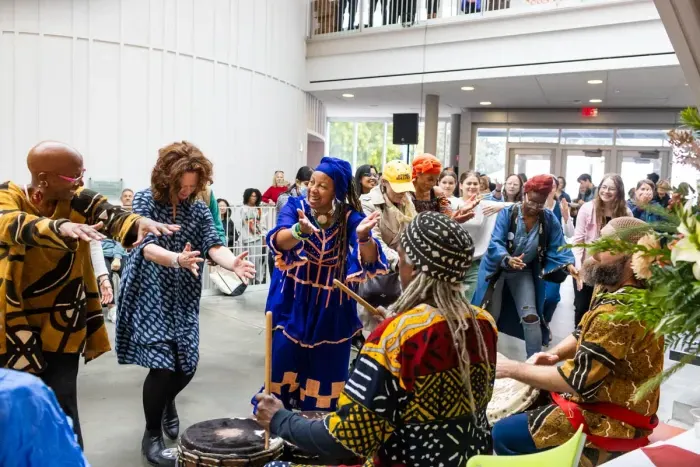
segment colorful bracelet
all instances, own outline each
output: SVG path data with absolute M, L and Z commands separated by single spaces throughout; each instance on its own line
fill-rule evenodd
M 358 239 L 358 243 L 360 246 L 368 244 L 372 239 L 372 238 L 373 237 L 369 236 L 364 240 Z
M 304 234 L 301 230 L 301 226 L 298 222 L 292 226 L 291 231 L 293 238 L 300 241 L 304 241 L 310 238 L 310 234 Z

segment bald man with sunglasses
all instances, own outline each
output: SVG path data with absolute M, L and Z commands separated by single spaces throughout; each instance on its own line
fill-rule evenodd
M 11 182 L 0 183 L 0 366 L 36 374 L 54 391 L 61 407 L 72 420 L 79 443 L 83 446 L 77 407 L 77 374 L 80 354 L 88 362 L 111 349 L 105 326 L 94 272 L 91 263 L 89 241 L 112 238 L 127 248 L 137 245 L 147 235 L 169 235 L 179 230 L 179 226 L 158 223 L 109 204 L 103 195 L 83 188 L 84 167 L 81 153 L 66 144 L 55 142 L 42 142 L 30 150 L 27 160 L 32 182 L 27 185 L 18 185 Z

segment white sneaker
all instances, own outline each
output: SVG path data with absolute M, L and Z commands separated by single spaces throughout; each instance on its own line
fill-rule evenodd
M 107 318 L 107 320 L 113 323 L 115 323 L 117 318 L 116 307 L 113 307 L 108 309 Z

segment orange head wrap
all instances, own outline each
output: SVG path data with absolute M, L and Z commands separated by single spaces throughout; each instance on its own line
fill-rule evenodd
M 439 175 L 442 170 L 442 165 L 438 159 L 434 156 L 430 154 L 423 154 L 416 156 L 413 160 L 412 164 L 413 172 L 413 180 L 419 175 L 424 174 Z
M 525 183 L 524 188 L 524 193 L 533 192 L 533 191 L 544 195 L 549 195 L 554 185 L 553 175 L 538 175 L 531 178 Z

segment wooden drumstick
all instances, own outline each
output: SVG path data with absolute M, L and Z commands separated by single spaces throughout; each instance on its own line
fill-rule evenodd
M 265 384 L 264 391 L 266 395 L 270 395 L 272 354 L 272 312 L 268 311 L 266 314 L 266 342 L 265 365 Z M 269 427 L 265 433 L 265 450 L 269 450 L 270 436 Z
M 365 308 L 369 312 L 373 315 L 382 319 L 384 319 L 387 317 L 380 311 L 372 306 L 361 297 L 350 289 L 337 279 L 334 279 L 333 283 L 335 287 L 340 289 L 347 294 Z

